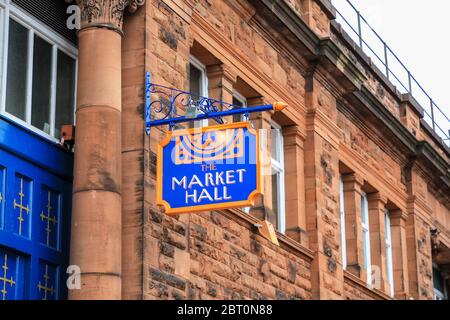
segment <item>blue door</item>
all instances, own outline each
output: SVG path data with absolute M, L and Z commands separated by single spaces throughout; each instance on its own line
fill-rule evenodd
M 70 223 L 73 157 L 71 153 L 62 149 L 56 144 L 7 119 L 0 115 L 0 300 L 36 299 L 43 300 L 64 299 L 67 294 L 65 280 L 68 258 Z

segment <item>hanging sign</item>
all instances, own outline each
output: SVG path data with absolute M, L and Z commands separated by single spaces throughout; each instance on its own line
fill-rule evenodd
M 172 131 L 168 133 L 166 138 L 159 144 L 157 159 L 157 204 L 164 207 L 167 214 L 176 214 L 252 206 L 256 195 L 261 194 L 261 175 L 258 132 L 251 128 L 248 122 Z

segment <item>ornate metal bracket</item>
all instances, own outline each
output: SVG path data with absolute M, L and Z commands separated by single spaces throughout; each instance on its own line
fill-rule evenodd
M 248 116 L 249 113 L 266 111 L 271 110 L 280 111 L 288 106 L 285 103 L 277 102 L 273 104 L 258 106 L 246 107 L 242 107 L 216 100 L 204 97 L 194 97 L 191 93 L 168 87 L 152 83 L 150 73 L 146 72 L 146 106 L 145 110 L 146 126 L 146 132 L 149 136 L 151 126 L 169 125 L 171 129 L 178 123 L 208 119 L 214 119 L 219 125 L 224 123 L 223 117 L 241 114 Z M 158 119 L 152 120 L 153 113 Z M 180 112 L 186 113 L 182 116 Z

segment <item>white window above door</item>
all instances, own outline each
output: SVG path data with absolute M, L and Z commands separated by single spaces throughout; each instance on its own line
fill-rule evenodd
M 0 58 L 0 113 L 18 123 L 52 140 L 60 139 L 60 129 L 63 124 L 74 124 L 76 93 L 77 61 L 78 52 L 75 45 L 15 5 L 8 2 L 0 6 Z

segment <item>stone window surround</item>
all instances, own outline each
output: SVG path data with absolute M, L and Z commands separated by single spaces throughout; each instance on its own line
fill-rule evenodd
M 265 103 L 265 97 L 260 97 L 248 98 L 241 94 L 235 87 L 237 82 L 238 76 L 231 67 L 221 63 L 213 65 L 205 65 L 197 58 L 191 54 L 189 61 L 193 65 L 200 70 L 204 70 L 206 77 L 205 84 L 207 89 L 207 95 L 211 98 L 221 100 L 227 103 L 232 103 L 234 97 L 248 106 L 261 104 Z M 278 230 L 280 234 L 285 234 L 286 224 L 285 200 L 282 203 L 282 210 L 283 222 Z M 263 203 L 256 203 L 254 208 L 266 210 L 272 206 L 268 205 L 267 201 L 272 201 L 266 197 L 263 197 Z M 282 127 L 273 122 L 269 115 L 269 117 L 261 122 L 265 122 L 269 125 L 273 124 L 281 129 Z M 285 148 L 283 148 L 283 152 L 282 166 L 278 162 L 277 168 L 284 172 L 284 158 Z M 280 197 L 284 197 L 285 193 L 284 188 L 284 181 L 282 181 L 282 187 L 278 192 Z M 240 210 L 245 213 L 251 214 L 251 208 L 241 208 Z M 264 129 L 266 127 L 263 125 L 255 125 L 255 127 Z M 268 218 L 266 213 L 264 217 L 258 215 L 259 220 L 260 219 Z M 226 121 L 232 121 L 232 119 L 227 116 Z M 221 84 L 216 88 L 217 82 Z M 281 139 L 283 140 L 283 134 L 281 134 Z M 216 78 L 220 78 L 219 82 Z M 282 180 L 284 180 L 284 176 L 283 174 Z M 271 158 L 271 164 L 273 162 Z M 217 92 L 219 89 L 220 93 Z
M 268 98 L 257 95 L 255 96 L 250 96 L 242 94 L 237 87 L 239 75 L 238 71 L 232 66 L 220 62 L 210 65 L 205 65 L 207 71 L 209 90 L 209 97 L 221 100 L 227 103 L 232 103 L 232 99 L 237 97 L 245 101 L 247 106 L 261 105 L 269 103 Z M 283 235 L 289 237 L 306 248 L 308 247 L 308 236 L 306 232 L 305 189 L 304 182 L 296 181 L 296 185 L 291 188 L 297 195 L 294 199 L 288 199 L 285 190 L 285 230 L 278 232 L 279 236 Z M 297 172 L 304 172 L 304 162 L 303 158 L 304 148 L 303 144 L 305 140 L 304 132 L 295 125 L 287 125 L 282 122 L 282 134 L 284 142 L 284 165 L 292 161 L 297 162 L 301 160 L 302 163 L 292 168 Z M 257 199 L 253 208 L 242 208 L 237 210 L 255 217 L 259 220 L 265 219 L 273 222 L 274 217 L 270 214 L 271 202 L 271 197 L 264 196 Z M 269 129 L 272 121 L 274 112 L 268 112 L 260 114 L 250 114 L 250 119 L 256 128 L 265 129 Z M 295 157 L 289 160 L 285 153 L 290 149 Z M 264 186 L 271 191 L 271 181 L 265 181 Z M 293 212 L 299 213 L 296 217 L 292 217 L 287 214 Z M 253 89 L 250 82 L 247 89 Z M 233 121 L 228 116 L 225 121 Z
M 342 263 L 343 269 L 346 270 L 347 266 L 347 256 L 346 258 L 347 251 L 346 246 L 345 217 L 344 185 L 342 174 L 340 174 L 339 181 L 339 194 L 340 212 L 341 234 L 341 245 Z
M 10 0 L 0 0 L 0 33 L 0 72 L 0 114 L 4 115 L 14 121 L 49 140 L 56 142 L 54 125 L 55 121 L 56 103 L 56 85 L 53 85 L 51 96 L 50 117 L 50 134 L 47 133 L 31 125 L 31 90 L 33 74 L 31 68 L 27 68 L 26 103 L 26 114 L 25 121 L 6 112 L 6 87 L 7 77 L 8 49 L 6 42 L 8 35 L 8 31 L 9 19 L 13 18 L 17 22 L 30 31 L 28 45 L 30 46 L 32 37 L 36 35 L 52 45 L 53 55 L 57 54 L 58 50 L 75 60 L 75 84 L 73 114 L 73 118 L 75 122 L 75 114 L 78 65 L 78 50 L 75 46 L 41 22 L 13 4 Z M 52 80 L 57 76 L 55 74 L 57 66 L 55 57 L 52 62 Z M 32 61 L 29 53 L 28 64 Z
M 361 194 L 361 215 L 362 217 L 361 222 L 362 232 L 363 254 L 363 263 L 366 270 L 367 280 L 368 285 L 371 286 L 372 284 L 372 261 L 371 256 L 372 252 L 371 245 L 370 227 L 369 208 L 368 198 L 366 192 L 363 191 Z
M 385 209 L 385 242 L 386 262 L 387 276 L 387 280 L 389 287 L 389 292 L 391 296 L 394 296 L 395 291 L 394 282 L 393 257 L 392 256 L 392 241 L 391 226 L 391 222 L 390 213 L 388 209 Z
M 200 96 L 205 97 L 209 97 L 208 88 L 208 76 L 206 66 L 195 57 L 196 56 L 190 55 L 189 60 L 189 64 L 199 71 L 200 71 L 200 92 Z M 204 119 L 206 120 L 195 121 L 193 125 L 195 126 L 193 127 L 203 127 L 208 125 L 208 119 Z
M 365 282 L 368 290 L 371 290 L 386 297 L 404 299 L 409 291 L 408 284 L 407 266 L 402 261 L 406 254 L 406 248 L 401 244 L 405 235 L 407 214 L 400 209 L 386 197 L 376 190 L 366 190 L 367 194 L 369 214 L 369 232 L 372 238 L 375 232 L 378 239 L 383 241 L 383 248 L 376 248 L 376 244 L 372 240 L 370 244 L 371 248 L 372 265 L 374 262 L 374 255 L 380 255 L 381 260 L 375 262 L 380 265 L 381 272 L 380 287 L 375 288 L 366 282 L 366 272 L 361 264 L 357 269 L 361 272 L 355 272 L 350 264 L 348 270 L 344 270 L 344 274 L 346 278 L 359 279 L 359 284 Z M 391 261 L 392 265 L 392 283 L 390 283 L 388 270 L 386 246 L 387 242 L 386 236 L 385 214 L 389 213 L 390 223 L 390 236 L 392 255 Z M 364 185 L 369 182 L 365 180 L 355 172 L 345 173 L 341 173 L 343 184 L 352 182 L 359 186 L 361 194 L 364 194 Z M 383 213 L 382 221 L 373 221 L 374 207 L 376 203 L 383 210 L 378 210 Z M 358 193 L 353 189 L 354 196 L 356 202 Z M 358 259 L 359 263 L 363 263 L 363 260 Z M 362 247 L 357 249 L 362 253 Z M 400 249 L 401 252 L 396 252 L 395 249 Z M 348 208 L 346 205 L 344 200 L 344 208 Z M 374 230 L 375 223 L 379 223 Z M 349 192 L 349 190 L 344 189 L 344 192 Z M 346 215 L 348 209 L 344 209 Z

